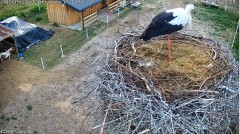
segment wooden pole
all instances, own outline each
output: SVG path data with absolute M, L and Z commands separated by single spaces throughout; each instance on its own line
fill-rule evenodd
M 45 68 L 43 58 L 41 56 L 41 61 L 43 71 Z
M 88 28 L 86 28 L 86 35 L 88 39 L 89 37 Z
M 16 40 L 15 37 L 14 33 L 12 37 L 13 37 L 13 38 L 16 49 L 16 50 L 18 57 L 19 58 L 20 58 L 19 55 L 19 53 Z
M 40 4 L 38 2 L 37 6 L 38 4 L 39 11 L 40 13 Z
M 107 16 L 107 27 L 108 29 L 109 18 L 108 13 Z
M 232 43 L 231 47 L 232 49 L 235 43 L 236 36 L 238 32 L 239 26 L 239 21 L 238 23 L 234 37 Z
M 82 27 L 83 30 L 85 26 L 84 25 L 84 19 L 83 12 L 85 11 L 82 11 L 82 25 L 83 29 Z
M 118 8 L 118 18 L 120 14 L 120 8 Z
M 63 49 L 62 45 L 60 45 L 61 55 L 62 58 L 65 57 L 64 52 L 63 54 Z

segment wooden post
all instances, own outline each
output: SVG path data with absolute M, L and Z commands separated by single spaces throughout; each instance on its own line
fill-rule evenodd
M 84 29 L 85 28 L 84 23 L 84 19 L 83 12 L 85 11 L 82 11 L 82 29 Z
M 118 8 L 118 18 L 120 14 L 120 8 Z
M 40 4 L 38 2 L 37 6 L 38 4 L 39 11 L 40 13 Z
M 18 57 L 19 58 L 20 58 L 19 55 L 19 53 L 16 40 L 15 37 L 14 33 L 13 36 L 12 35 L 16 49 Z
M 233 48 L 235 42 L 236 36 L 238 32 L 239 26 L 239 21 L 235 32 L 235 33 L 232 43 L 231 48 Z
M 43 71 L 45 68 L 43 58 L 41 56 L 41 61 Z
M 108 13 L 107 16 L 107 27 L 108 29 L 109 18 Z
M 86 27 L 86 34 L 87 38 L 89 38 L 88 27 Z
M 139 7 L 137 7 L 138 11 L 138 22 L 139 20 L 140 16 L 139 13 L 139 9 L 140 11 Z
M 62 45 L 60 45 L 61 55 L 62 58 L 66 56 L 64 55 Z

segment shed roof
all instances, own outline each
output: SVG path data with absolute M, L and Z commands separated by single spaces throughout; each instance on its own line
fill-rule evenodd
M 103 0 L 60 0 L 61 2 L 77 11 L 81 12 L 82 11 L 83 11 L 88 8 L 101 2 L 103 2 Z
M 0 41 L 5 39 L 14 35 L 15 32 L 9 28 L 1 24 L 0 25 Z

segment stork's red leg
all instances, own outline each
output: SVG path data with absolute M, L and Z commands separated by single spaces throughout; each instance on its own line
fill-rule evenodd
M 171 45 L 170 34 L 168 34 L 168 64 L 170 64 L 171 57 L 170 48 L 171 50 Z

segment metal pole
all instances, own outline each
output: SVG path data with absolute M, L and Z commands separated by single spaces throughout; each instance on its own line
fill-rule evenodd
M 138 11 L 138 22 L 139 20 L 139 16 L 140 18 L 139 11 L 140 10 L 139 7 L 137 7 Z
M 118 7 L 118 18 L 120 14 L 120 9 Z
M 21 57 L 19 57 L 19 50 L 18 50 L 18 45 L 17 45 L 17 42 L 16 42 L 15 35 L 13 34 L 12 38 L 13 36 L 14 43 L 16 48 L 16 51 L 18 56 L 18 58 L 21 58 Z M 22 58 L 23 58 L 23 57 Z
M 40 5 L 41 3 L 40 4 L 41 0 L 38 0 L 38 9 L 39 13 L 41 9 Z
M 88 29 L 87 27 L 86 29 L 86 34 L 87 38 L 89 38 Z
M 107 13 L 107 29 L 108 27 L 109 19 L 108 21 L 109 18 Z
M 238 31 L 239 25 L 239 21 L 237 27 L 237 28 L 233 39 L 231 48 L 233 48 L 235 41 L 236 36 Z
M 40 12 L 40 4 L 38 2 L 38 6 Z
M 43 58 L 41 56 L 41 61 L 43 71 L 45 69 L 44 64 Z
M 60 45 L 61 55 L 62 58 L 66 56 L 64 55 L 62 45 Z

